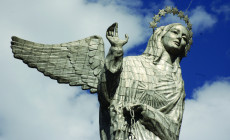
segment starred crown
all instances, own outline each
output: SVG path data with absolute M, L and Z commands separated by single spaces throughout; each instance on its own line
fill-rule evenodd
M 151 22 L 150 23 L 150 27 L 154 29 L 155 28 L 157 27 L 157 23 L 160 22 L 161 17 L 166 15 L 167 14 L 173 13 L 171 14 L 176 15 L 181 19 L 183 19 L 187 25 L 187 27 L 186 27 L 188 31 L 189 37 L 188 44 L 185 49 L 186 51 L 186 52 L 185 56 L 190 49 L 190 45 L 191 46 L 193 42 L 192 41 L 193 32 L 192 31 L 192 24 L 191 24 L 187 15 L 186 14 L 185 16 L 183 11 L 179 11 L 176 7 L 172 7 L 168 6 L 164 9 L 160 9 L 158 13 L 159 14 L 157 14 L 152 18 L 155 19 Z

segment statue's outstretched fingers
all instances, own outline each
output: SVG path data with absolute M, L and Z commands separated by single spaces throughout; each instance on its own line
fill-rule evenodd
M 106 32 L 106 36 L 108 39 L 108 36 L 114 36 L 115 35 L 114 30 L 116 26 L 117 23 L 114 23 L 110 26 L 109 26 Z
M 116 24 L 114 22 L 112 25 L 108 27 L 107 31 L 115 30 L 114 29 L 114 28 Z
M 109 31 L 109 36 L 113 36 L 113 31 Z
M 109 34 L 107 30 L 106 33 L 106 37 L 109 41 Z
M 116 27 L 116 23 L 114 23 L 106 30 L 109 31 L 114 31 L 115 27 Z
M 127 43 L 129 38 L 128 34 L 125 34 L 125 38 L 127 42 L 125 43 Z
M 126 33 L 125 35 L 125 40 L 123 40 L 123 44 L 126 44 L 128 41 L 129 37 Z
M 116 24 L 115 27 L 115 36 L 118 37 L 118 23 L 114 23 Z

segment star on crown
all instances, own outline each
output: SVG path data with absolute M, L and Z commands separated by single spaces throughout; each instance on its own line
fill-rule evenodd
M 192 38 L 193 34 L 192 29 L 192 24 L 191 24 L 187 15 L 184 15 L 184 12 L 178 10 L 176 7 L 172 8 L 169 6 L 168 6 L 164 9 L 159 10 L 159 13 L 154 16 L 153 19 L 155 19 L 151 22 L 150 23 L 150 27 L 154 29 L 155 28 L 157 27 L 157 23 L 160 22 L 161 17 L 167 15 L 165 14 L 170 14 L 172 13 L 173 15 L 177 15 L 179 18 L 184 20 L 187 25 L 189 39 L 188 44 L 186 48 L 186 53 L 189 50 L 192 43 Z
M 191 24 L 187 15 L 184 15 L 184 12 L 178 10 L 177 7 L 171 8 L 170 6 L 166 6 L 166 8 L 164 9 L 160 9 L 158 14 L 157 14 L 153 17 L 154 21 L 150 22 L 150 27 L 153 28 L 157 27 L 157 23 L 160 22 L 161 17 L 166 15 L 167 14 L 173 13 L 171 14 L 176 15 L 179 17 L 179 18 L 184 20 L 187 25 L 187 28 L 189 31 L 192 30 L 192 24 Z
M 159 13 L 157 13 L 161 16 L 165 16 L 165 15 L 167 12 L 163 9 L 159 10 Z
M 155 22 L 156 22 L 160 21 L 161 17 L 159 15 L 155 15 L 153 18 Z
M 172 11 L 173 15 L 174 15 L 179 13 L 178 9 L 176 7 L 172 9 Z

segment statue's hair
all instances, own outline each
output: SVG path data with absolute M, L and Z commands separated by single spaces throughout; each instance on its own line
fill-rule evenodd
M 182 24 L 178 23 L 172 23 L 174 24 L 170 24 L 166 26 L 162 26 L 157 28 L 154 32 L 152 36 L 150 38 L 146 49 L 143 54 L 148 55 L 154 56 L 154 62 L 155 62 L 159 61 L 163 53 L 164 50 L 165 52 L 165 49 L 162 43 L 162 39 L 167 32 L 173 27 L 177 25 L 181 25 L 184 26 Z M 189 51 L 190 47 L 189 43 L 187 41 L 187 44 L 185 48 L 183 49 L 182 53 L 178 56 L 180 60 L 187 55 L 188 51 Z M 188 40 L 190 40 L 189 37 Z

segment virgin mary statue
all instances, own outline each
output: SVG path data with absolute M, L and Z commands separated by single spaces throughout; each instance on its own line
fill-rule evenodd
M 155 22 L 159 21 L 159 16 L 165 15 L 165 13 L 171 13 L 176 14 L 186 22 L 187 28 L 178 23 L 170 24 L 166 26 L 162 26 L 156 29 L 150 38 L 146 49 L 142 55 L 136 56 L 130 56 L 123 58 L 123 47 L 128 41 L 127 34 L 125 41 L 118 38 L 118 24 L 116 23 L 110 26 L 106 32 L 106 36 L 111 45 L 108 55 L 105 58 L 104 51 L 104 44 L 102 38 L 98 36 L 91 36 L 84 39 L 71 42 L 51 45 L 32 42 L 14 36 L 12 37 L 11 46 L 15 58 L 20 59 L 30 67 L 35 68 L 46 76 L 56 80 L 60 83 L 67 83 L 72 86 L 80 86 L 84 89 L 89 89 L 91 93 L 98 93 L 98 99 L 100 103 L 99 119 L 100 127 L 100 135 L 102 140 L 178 140 L 183 115 L 185 94 L 184 87 L 184 83 L 181 74 L 180 61 L 188 53 L 192 40 L 191 24 L 188 19 L 188 16 L 184 16 L 182 11 L 179 12 L 177 8 L 166 7 L 166 9 L 160 10 L 159 14 L 155 15 L 154 21 L 149 24 L 153 27 L 157 26 Z
M 100 132 L 102 140 L 125 140 L 129 139 L 142 140 L 178 140 L 183 115 L 185 94 L 184 88 L 184 84 L 181 73 L 180 62 L 182 58 L 186 55 L 189 49 L 188 46 L 188 39 L 189 41 L 188 31 L 184 26 L 178 23 L 158 27 L 150 38 L 146 49 L 142 55 L 136 56 L 130 56 L 123 58 L 123 53 L 122 46 L 129 40 L 127 35 L 125 40 L 120 40 L 117 35 L 117 24 L 113 24 L 107 31 L 107 38 L 112 45 L 106 58 L 105 75 L 101 77 L 101 82 L 98 93 L 100 104 Z

